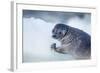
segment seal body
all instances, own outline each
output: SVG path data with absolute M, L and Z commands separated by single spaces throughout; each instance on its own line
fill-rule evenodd
M 53 37 L 55 39 L 56 39 L 61 42 L 61 46 L 58 46 L 57 48 L 56 43 L 54 43 L 51 45 L 51 49 L 52 47 L 56 52 L 64 54 L 68 54 L 68 53 L 72 55 L 74 58 L 79 59 L 90 59 L 91 55 L 91 39 L 90 35 L 83 31 L 79 29 L 72 27 L 69 26 L 64 24 L 57 24 L 54 28 L 52 32 L 53 34 L 52 38 Z

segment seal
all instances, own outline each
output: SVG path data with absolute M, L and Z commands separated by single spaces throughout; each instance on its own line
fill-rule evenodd
M 58 46 L 57 48 L 56 43 L 53 43 L 51 46 L 52 50 L 53 48 L 54 50 L 55 51 L 62 54 L 70 54 L 76 59 L 90 59 L 91 57 L 91 36 L 85 32 L 79 29 L 69 26 L 65 24 L 59 23 L 60 24 L 56 24 L 53 29 L 52 32 L 52 37 L 57 40 L 61 42 L 61 46 Z

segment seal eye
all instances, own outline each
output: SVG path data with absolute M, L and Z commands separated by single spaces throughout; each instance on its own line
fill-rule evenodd
M 62 34 L 60 31 L 59 34 Z
M 54 33 L 54 30 L 52 30 L 52 33 Z

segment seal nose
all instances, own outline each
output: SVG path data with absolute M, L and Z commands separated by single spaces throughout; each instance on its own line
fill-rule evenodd
M 51 36 L 54 38 L 57 36 L 55 35 Z

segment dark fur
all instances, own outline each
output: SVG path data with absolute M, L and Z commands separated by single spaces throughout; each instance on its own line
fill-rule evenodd
M 61 42 L 61 46 L 57 47 L 56 48 L 56 43 L 53 43 L 51 46 L 51 48 L 55 50 L 55 51 L 63 54 L 67 54 L 68 53 L 75 57 L 77 59 L 89 59 L 91 55 L 91 39 L 90 35 L 89 35 L 85 32 L 76 28 L 74 28 L 64 24 L 57 24 L 52 31 L 52 35 L 53 33 L 52 37 L 55 39 L 59 40 Z

